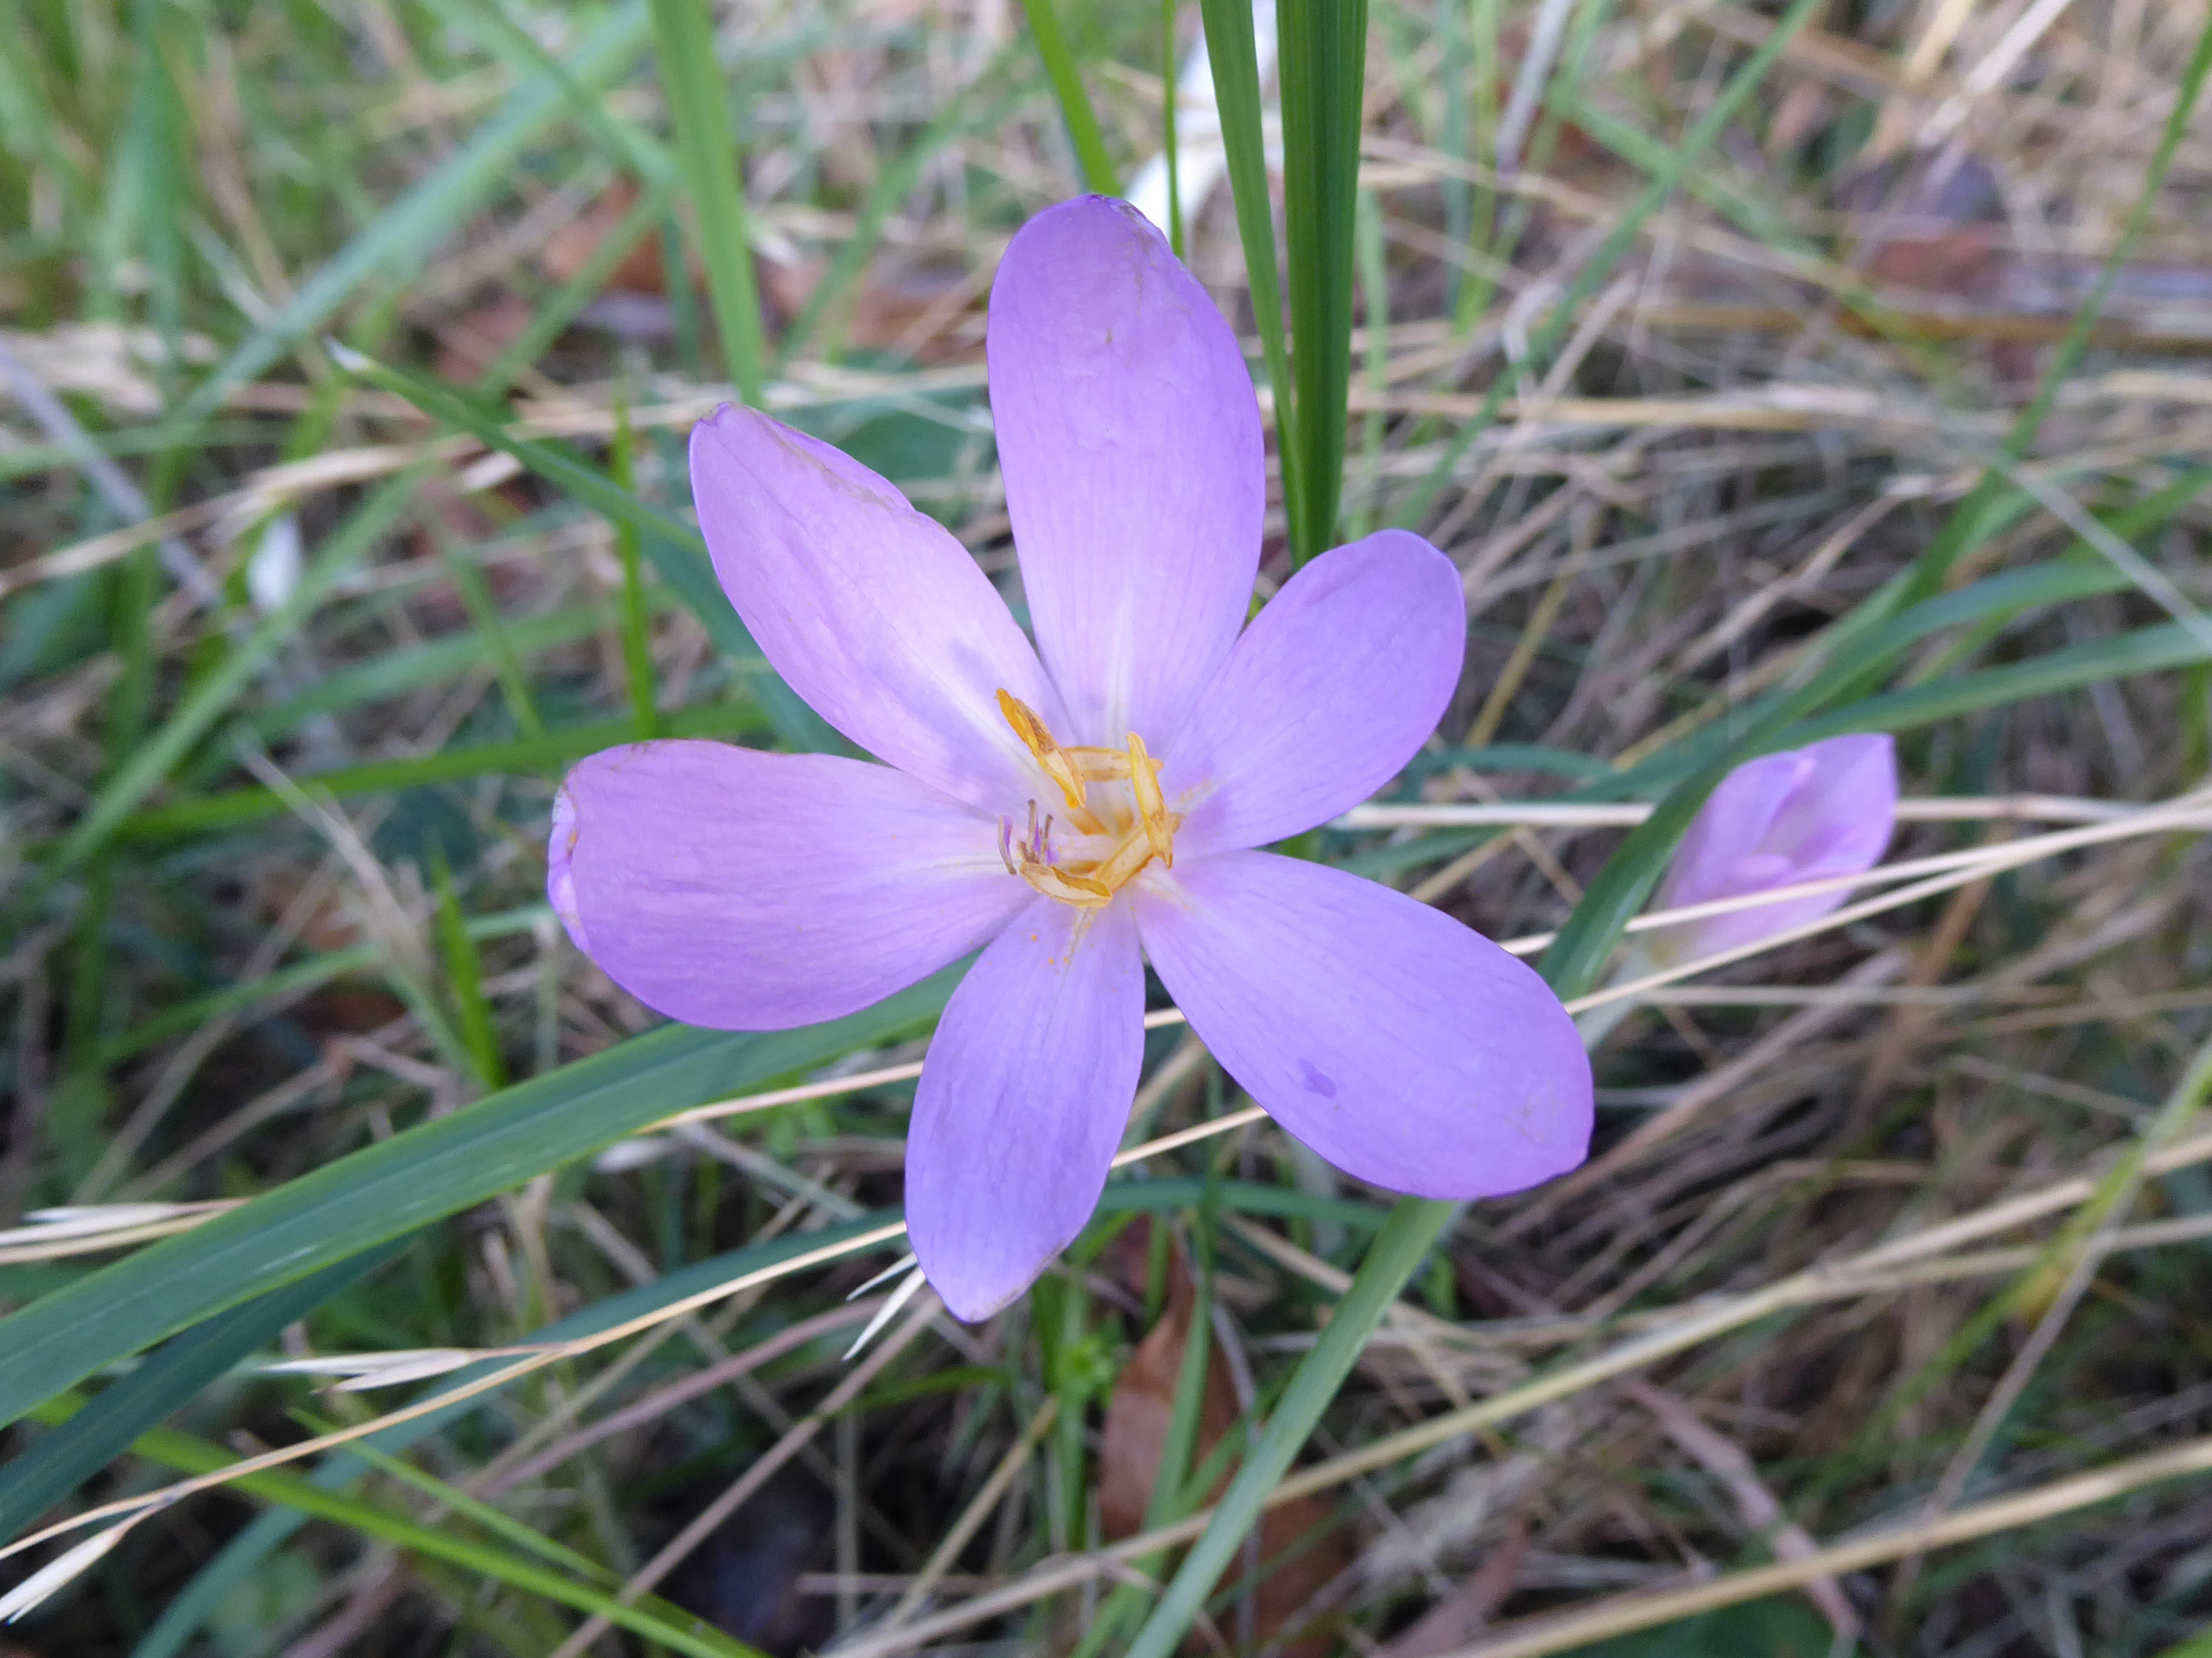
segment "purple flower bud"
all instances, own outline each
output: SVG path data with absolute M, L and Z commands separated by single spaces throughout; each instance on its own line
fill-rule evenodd
M 1898 788 L 1893 740 L 1887 734 L 1844 736 L 1753 760 L 1732 771 L 1715 789 L 1682 839 L 1659 893 L 1658 908 L 1673 908 L 1763 892 L 1864 871 L 1879 861 L 1892 836 Z M 1683 922 L 1656 933 L 1654 955 L 1684 961 L 1731 950 L 1821 917 L 1846 902 L 1849 889 L 1838 889 Z

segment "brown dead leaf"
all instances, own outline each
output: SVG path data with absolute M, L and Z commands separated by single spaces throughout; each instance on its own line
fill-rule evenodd
M 846 300 L 850 313 L 842 329 L 842 342 L 850 348 L 896 352 L 925 362 L 940 362 L 969 352 L 981 335 L 962 325 L 981 320 L 984 288 L 964 270 L 889 270 L 878 265 L 865 276 L 857 293 Z M 761 290 L 777 327 L 787 327 L 801 314 L 828 268 L 815 261 L 789 265 L 764 259 L 758 265 Z
M 510 289 L 502 289 L 484 301 L 446 319 L 438 328 L 434 367 L 437 374 L 447 381 L 466 385 L 479 379 L 530 324 L 534 312 L 531 303 Z
M 1190 1329 L 1196 1296 L 1188 1275 L 1178 1260 L 1170 1268 L 1170 1293 L 1161 1319 L 1144 1338 L 1120 1374 L 1106 1412 L 1100 1450 L 1100 1501 L 1104 1534 L 1115 1540 L 1141 1531 L 1152 1493 Z M 1195 1462 L 1240 1420 L 1234 1385 L 1225 1361 L 1216 1345 L 1210 1351 Z
M 1195 1288 L 1178 1251 L 1170 1257 L 1168 1301 L 1159 1321 L 1144 1338 L 1119 1376 L 1106 1413 L 1100 1452 L 1101 1516 L 1106 1537 L 1117 1540 L 1140 1532 L 1152 1493 L 1195 1307 Z M 1296 1627 L 1316 1595 L 1338 1578 L 1351 1561 L 1349 1542 L 1326 1503 L 1306 1497 L 1271 1509 L 1263 1517 L 1260 1539 L 1261 1577 L 1252 1600 L 1253 1643 L 1262 1644 Z M 1209 1343 L 1207 1372 L 1194 1464 L 1208 1456 L 1228 1433 L 1243 1431 L 1233 1377 L 1218 1343 Z M 1327 1658 L 1336 1644 L 1323 1625 L 1280 1648 L 1284 1658 Z M 1124 1236 L 1123 1261 L 1142 1261 L 1144 1229 L 1133 1225 Z M 1217 1497 L 1234 1473 L 1234 1462 L 1224 1471 L 1211 1496 Z M 1133 1274 L 1141 1289 L 1141 1269 Z
M 610 185 L 586 210 L 547 238 L 538 256 L 540 266 L 554 282 L 566 282 L 574 278 L 635 204 L 639 193 L 634 182 L 625 179 Z M 616 268 L 605 284 L 606 290 L 664 295 L 668 288 L 660 236 L 647 234 Z

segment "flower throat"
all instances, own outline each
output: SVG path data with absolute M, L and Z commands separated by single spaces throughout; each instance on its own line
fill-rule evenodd
M 1046 776 L 1062 793 L 1068 835 L 1055 846 L 1052 829 L 1064 814 L 1049 811 L 1040 823 L 1036 800 L 1030 801 L 1027 827 L 1018 837 L 1012 818 L 1000 819 L 1000 850 L 1006 866 L 1042 894 L 1082 908 L 1102 908 L 1154 858 L 1172 867 L 1174 834 L 1182 817 L 1167 810 L 1158 782 L 1159 768 L 1136 732 L 1128 732 L 1126 750 L 1060 744 L 1033 710 L 1003 688 L 996 693 L 1000 711 Z

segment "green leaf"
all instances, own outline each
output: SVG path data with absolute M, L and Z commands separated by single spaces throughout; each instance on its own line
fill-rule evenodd
M 1051 0 L 1021 0 L 1033 39 L 1057 98 L 1088 191 L 1106 195 L 1118 195 L 1119 185 L 1074 55 Z
M 296 343 L 323 325 L 363 282 L 376 276 L 422 268 L 431 251 L 472 220 L 487 196 L 517 176 L 516 162 L 528 145 L 561 112 L 567 100 L 562 87 L 549 76 L 528 82 L 442 164 L 396 200 L 327 264 L 315 272 L 197 386 L 178 411 L 180 418 L 194 421 L 218 411 L 231 389 L 261 374 Z M 646 35 L 643 6 L 632 3 L 616 9 L 589 33 L 565 63 L 573 82 L 593 91 L 601 90 L 627 71 Z
M 765 1658 L 763 1654 L 719 1632 L 693 1614 L 651 1595 L 628 1602 L 443 1527 L 426 1525 L 371 1503 L 325 1491 L 306 1478 L 281 1469 L 240 1475 L 231 1487 L 260 1501 L 281 1503 L 307 1515 L 341 1525 L 397 1548 L 437 1559 L 600 1618 L 696 1658 Z M 193 1436 L 156 1428 L 142 1436 L 133 1448 L 140 1455 L 195 1475 L 216 1472 L 237 1461 L 222 1448 Z
M 778 348 L 778 362 L 785 362 L 811 345 L 832 360 L 840 355 L 842 330 L 832 328 L 817 342 L 825 320 L 863 275 L 879 248 L 883 229 L 902 203 L 910 199 L 926 169 L 950 141 L 995 126 L 1030 88 L 1009 71 L 1027 58 L 1011 40 L 973 80 L 962 86 L 921 132 L 880 167 L 854 217 L 851 233 L 842 238 L 829 266 L 810 292 L 799 315 L 784 331 Z
M 73 870 L 106 844 L 126 817 L 221 719 L 278 648 L 295 637 L 321 598 L 393 526 L 415 498 L 420 470 L 411 469 L 383 484 L 325 540 L 288 599 L 225 655 L 218 665 L 194 685 L 165 723 L 121 763 L 52 856 L 46 872 L 50 877 Z
M 1247 270 L 1248 282 L 1272 392 L 1285 501 L 1293 546 L 1305 544 L 1297 411 L 1284 323 L 1264 137 L 1261 95 L 1251 8 L 1242 0 L 1200 0 L 1224 153 Z
M 1311 1430 L 1360 1356 L 1370 1333 L 1461 1206 L 1409 1199 L 1395 1206 L 1310 1352 L 1299 1365 L 1256 1444 L 1215 1509 L 1214 1518 L 1192 1548 L 1128 1650 L 1126 1658 L 1170 1658 L 1218 1579 L 1242 1547 L 1265 1499 L 1288 1472 Z
M 492 1012 L 483 993 L 481 964 L 454 888 L 451 869 L 441 843 L 433 839 L 429 856 L 437 902 L 437 932 L 447 982 L 458 1018 L 458 1034 L 481 1086 L 493 1090 L 504 1086 L 507 1077 Z
M 787 1235 L 694 1263 L 646 1284 L 623 1291 L 539 1328 L 526 1339 L 548 1344 L 586 1337 L 653 1312 L 704 1290 L 778 1264 L 793 1256 L 878 1229 L 896 1217 L 895 1212 L 879 1211 L 807 1232 Z M 295 1509 L 264 1513 L 228 1544 L 167 1606 L 132 1653 L 132 1658 L 173 1658 L 189 1644 L 198 1629 L 230 1591 L 251 1578 L 267 1558 L 299 1530 L 306 1516 Z M 459 1421 L 465 1414 L 496 1397 L 494 1390 L 373 1434 L 361 1443 L 395 1454 Z M 308 1479 L 320 1491 L 340 1491 L 366 1473 L 370 1460 L 356 1455 L 356 1446 L 337 1449 Z M 432 1389 L 433 1395 L 462 1388 L 502 1363 L 491 1359 L 444 1377 Z
M 715 579 L 702 537 L 690 525 L 648 504 L 560 446 L 514 435 L 499 416 L 444 386 L 356 353 L 347 353 L 348 363 L 363 378 L 407 399 L 441 424 L 471 435 L 512 458 L 616 525 L 627 525 L 639 532 L 641 549 L 660 576 L 694 613 L 723 653 L 756 674 L 753 689 L 784 744 L 793 750 L 834 752 L 840 747 L 836 733 L 774 674 Z
M 659 719 L 649 629 L 649 601 L 643 585 L 639 537 L 634 525 L 616 525 L 616 545 L 623 574 L 621 628 L 628 692 L 641 742 L 656 736 Z M 610 455 L 615 483 L 626 493 L 635 494 L 632 437 L 626 403 L 617 403 L 617 425 Z
M 2114 280 L 2127 266 L 2212 70 L 2212 21 L 2202 30 L 2136 202 L 2094 283 L 2072 319 L 2067 334 L 2049 358 L 2038 392 L 2014 422 L 2002 447 L 2003 459 L 2014 463 L 2023 459 L 2063 386 L 2087 348 Z M 1901 605 L 1925 598 L 1940 589 L 1953 564 L 1978 544 L 1978 519 L 1992 498 L 2008 488 L 2000 471 L 1985 469 L 1973 490 L 1954 507 L 1933 541 L 1905 574 L 1897 601 Z
M 1666 202 L 1764 80 L 1796 32 L 1820 9 L 1824 0 L 1793 0 L 1763 43 L 1740 66 L 1646 187 L 1622 213 L 1603 245 L 1577 272 L 1573 282 L 1531 337 L 1527 366 L 1539 374 L 1563 343 L 1578 310 L 1597 289 L 1632 244 L 1644 222 Z M 1399 521 L 1408 527 L 1418 526 L 1469 448 L 1491 426 L 1515 381 L 1512 375 L 1498 374 L 1480 409 L 1459 428 Z
M 1291 561 L 1300 565 L 1335 543 L 1347 420 L 1357 189 L 1368 12 L 1366 0 L 1282 0 L 1278 9 L 1292 374 L 1295 380 L 1303 509 L 1293 521 Z
M 678 155 L 692 205 L 712 302 L 727 369 L 743 402 L 758 408 L 762 403 L 762 367 L 765 355 L 751 252 L 744 228 L 744 197 L 735 163 L 736 144 L 715 49 L 712 15 L 704 0 L 649 0 L 661 81 L 675 131 Z
M 296 780 L 302 788 L 334 799 L 460 780 L 487 774 L 539 774 L 635 737 L 633 716 L 553 730 L 541 738 L 453 748 L 407 759 L 376 762 L 303 775 Z M 118 836 L 148 838 L 202 831 L 283 814 L 288 808 L 280 796 L 266 787 L 251 787 L 175 801 L 140 813 L 118 825 Z M 660 735 L 684 737 L 740 737 L 764 735 L 763 715 L 750 706 L 724 703 L 682 709 L 660 720 Z
M 1943 678 L 1908 689 L 1863 698 L 1831 714 L 1785 728 L 1774 738 L 1775 748 L 1796 747 L 1828 737 L 1856 732 L 1899 731 L 2033 697 L 2080 689 L 2110 679 L 2188 666 L 2212 659 L 2212 650 L 2185 624 L 2170 623 L 2065 647 L 1996 669 Z
M 668 1026 L 347 1156 L 214 1219 L 100 1270 L 0 1321 L 0 1426 L 98 1369 L 216 1314 L 593 1152 L 669 1114 L 819 1065 L 858 1047 L 877 1045 L 927 1025 L 941 1009 L 963 968 L 958 964 L 862 1012 L 805 1029 L 770 1033 L 722 1033 Z
M 0 1470 L 0 1543 L 19 1536 L 43 1513 L 124 1452 L 139 1435 L 181 1407 L 250 1353 L 397 1254 L 404 1242 L 393 1241 L 283 1286 L 172 1338 L 130 1374 L 110 1384 L 60 1425 L 37 1439 Z

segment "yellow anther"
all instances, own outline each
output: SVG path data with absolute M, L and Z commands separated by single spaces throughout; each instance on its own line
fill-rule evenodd
M 1039 717 L 1027 705 L 1003 688 L 995 693 L 1002 714 L 1045 773 L 1060 787 L 1071 810 L 1080 811 L 1085 805 L 1085 786 L 1073 753 L 1061 747 Z
M 1127 734 L 1127 770 L 1144 833 L 1152 852 L 1167 866 L 1172 868 L 1175 818 L 1168 812 L 1158 781 L 1158 765 L 1152 761 L 1141 736 L 1133 731 Z
M 1103 908 L 1112 902 L 1115 889 L 1096 877 L 1069 872 L 1049 865 L 1024 859 L 1020 872 L 1024 878 L 1039 893 L 1083 908 Z
M 1068 828 L 1080 839 L 1054 850 L 1049 816 L 1039 828 L 1036 801 L 1030 801 L 1027 832 L 1017 838 L 1012 820 L 1001 820 L 999 847 L 1003 862 L 1041 894 L 1085 909 L 1101 908 L 1156 858 L 1172 866 L 1174 835 L 1182 817 L 1168 809 L 1159 782 L 1160 765 L 1151 757 L 1140 736 L 1128 732 L 1126 750 L 1060 744 L 1033 709 L 1002 688 L 997 701 L 1011 728 L 1066 799 Z M 1127 782 L 1129 794 L 1110 790 L 1094 811 L 1088 799 L 1090 785 Z

